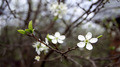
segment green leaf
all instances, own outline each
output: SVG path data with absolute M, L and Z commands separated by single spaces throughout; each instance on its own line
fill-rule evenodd
M 28 29 L 33 30 L 32 21 L 33 20 L 31 20 L 28 25 Z
M 29 29 L 25 29 L 25 31 L 29 33 L 33 33 L 34 32 L 34 28 L 33 30 Z
M 26 34 L 27 33 L 23 30 L 17 30 L 18 32 L 22 34 Z
M 34 30 L 35 29 L 31 30 L 31 33 L 35 32 L 34 31 Z
M 29 29 L 25 29 L 25 31 L 31 33 L 31 30 Z

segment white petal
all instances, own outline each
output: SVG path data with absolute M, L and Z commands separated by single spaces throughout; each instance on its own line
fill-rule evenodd
M 47 37 L 46 39 L 45 37 L 45 41 L 47 45 L 49 44 L 48 41 Z
M 54 13 L 54 16 L 57 16 L 58 14 L 59 13 Z
M 36 48 L 36 45 L 31 45 L 35 48 Z
M 63 36 L 62 34 L 59 38 L 59 39 L 64 40 L 65 38 L 64 34 Z
M 40 51 L 43 51 L 44 49 L 45 48 L 40 48 Z
M 58 43 L 63 43 L 63 41 L 58 39 Z
M 86 39 L 88 39 L 92 38 L 92 33 L 90 32 L 89 31 L 86 35 Z
M 36 51 L 39 56 L 40 54 L 40 50 L 38 50 Z
M 57 31 L 55 34 L 55 37 L 59 37 L 60 35 L 59 31 L 58 33 Z
M 91 40 L 90 38 L 90 43 L 96 43 L 98 40 L 98 38 L 92 38 Z
M 57 16 L 61 19 L 62 17 L 62 15 Z
M 51 35 L 47 36 L 51 39 L 54 39 L 55 37 Z
M 82 35 L 79 35 L 78 38 L 80 41 L 84 41 L 85 39 L 86 38 Z
M 87 43 L 86 47 L 88 50 L 92 50 L 93 48 L 93 46 L 89 43 Z
M 53 44 L 57 44 L 57 40 L 55 39 L 53 39 L 52 42 Z
M 47 46 L 42 43 L 41 44 L 41 47 L 44 47 Z
M 85 42 L 80 42 L 78 44 L 77 42 L 77 46 L 80 48 L 83 48 L 85 46 Z

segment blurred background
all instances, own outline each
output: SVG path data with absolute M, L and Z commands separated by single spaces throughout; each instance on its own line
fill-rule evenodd
M 0 67 L 74 67 L 120 67 L 120 1 L 118 0 L 0 0 Z M 33 26 L 35 30 L 35 35 L 42 40 L 44 40 L 44 39 L 48 33 L 53 34 L 57 31 L 61 33 L 62 34 L 66 35 L 66 38 L 63 44 L 59 45 L 59 50 L 64 51 L 75 46 L 79 41 L 77 37 L 81 34 L 85 36 L 87 32 L 92 32 L 94 38 L 100 35 L 104 36 L 100 38 L 97 43 L 93 44 L 94 49 L 90 51 L 83 49 L 84 50 L 77 49 L 68 53 L 67 55 L 71 57 L 72 61 L 68 60 L 63 57 L 58 58 L 60 55 L 50 50 L 47 54 L 41 54 L 41 60 L 38 62 L 34 60 L 34 58 L 37 54 L 32 46 L 35 41 L 36 43 L 36 40 L 31 37 L 24 35 L 18 33 L 17 30 L 19 29 L 23 29 L 27 28 L 28 23 L 31 19 L 33 22 Z M 55 2 L 60 2 L 60 1 L 67 5 L 68 8 L 66 16 L 65 14 L 62 19 L 58 19 L 55 21 L 53 21 L 54 17 L 50 10 L 50 5 Z M 89 57 L 92 59 L 87 59 Z

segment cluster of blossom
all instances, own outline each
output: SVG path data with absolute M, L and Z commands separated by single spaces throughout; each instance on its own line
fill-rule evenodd
M 77 43 L 77 46 L 81 49 L 85 47 L 87 48 L 85 49 L 92 50 L 93 49 L 93 45 L 92 47 L 91 43 L 96 43 L 98 40 L 98 38 L 92 38 L 92 33 L 90 32 L 88 32 L 85 37 L 82 35 L 78 35 L 78 39 L 82 42 Z M 46 45 L 50 44 L 48 43 L 48 39 L 51 39 L 49 41 L 50 41 L 54 44 L 61 43 L 63 43 L 63 41 L 65 38 L 65 36 L 60 34 L 61 33 L 57 32 L 53 35 L 49 35 L 47 36 L 49 37 L 45 38 L 45 42 L 44 43 L 48 44 Z M 48 53 L 49 46 L 48 48 L 45 44 L 39 42 L 35 42 L 37 43 L 34 43 L 33 47 L 35 48 L 38 55 L 40 55 L 40 52 L 43 51 L 46 53 L 47 51 Z M 39 61 L 40 60 L 40 56 L 36 56 L 35 59 L 35 60 Z
M 58 18 L 62 18 L 64 14 L 65 15 L 67 13 L 67 9 L 68 9 L 66 4 L 60 3 L 55 3 L 51 4 L 50 8 L 51 12 L 55 15 L 53 16 L 57 16 Z
M 47 44 L 45 45 L 43 43 L 38 42 L 34 43 L 33 47 L 34 47 L 38 55 L 40 55 L 41 52 L 44 51 L 44 53 L 47 53 L 49 48 L 46 46 L 47 45 L 48 45 L 48 40 L 49 39 L 45 38 L 45 43 Z M 39 61 L 40 57 L 41 56 L 37 56 L 36 55 L 35 60 Z

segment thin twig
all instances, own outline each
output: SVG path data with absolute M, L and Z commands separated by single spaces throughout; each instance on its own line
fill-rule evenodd
M 97 67 L 95 63 L 96 62 L 90 59 L 86 59 L 88 60 L 92 63 L 93 67 Z
M 7 2 L 8 8 L 14 17 L 17 18 L 13 11 L 11 9 L 9 4 L 7 0 L 5 0 L 6 4 Z

